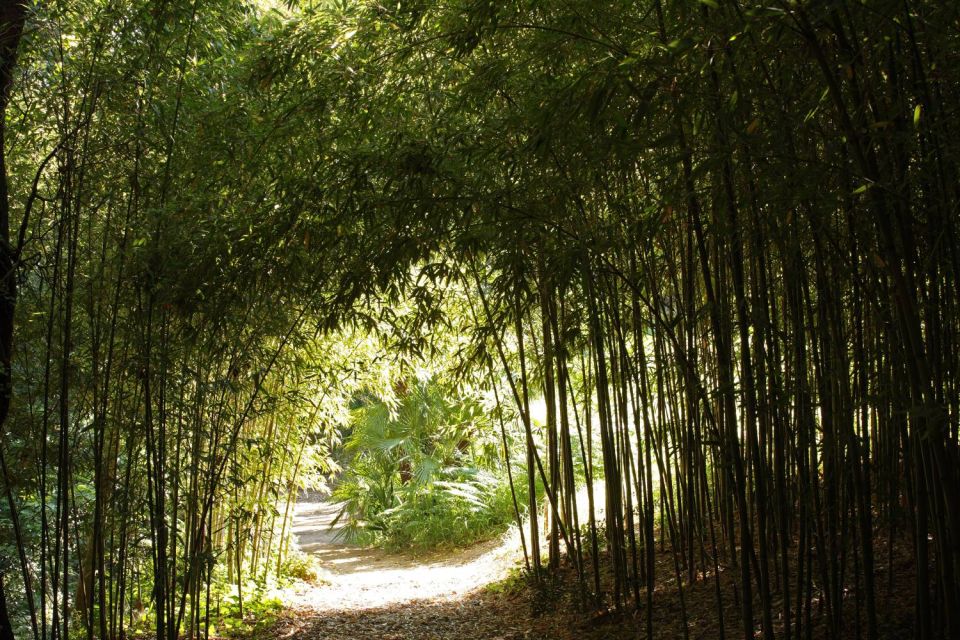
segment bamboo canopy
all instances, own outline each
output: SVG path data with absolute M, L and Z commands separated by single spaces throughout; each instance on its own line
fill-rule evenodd
M 495 393 L 494 442 L 504 451 L 516 511 L 532 580 L 544 581 L 568 565 L 585 608 L 638 611 L 646 638 L 658 637 L 652 614 L 658 588 L 677 591 L 686 638 L 691 636 L 684 590 L 711 581 L 721 638 L 895 637 L 886 614 L 891 597 L 910 600 L 912 638 L 954 638 L 960 634 L 960 241 L 960 3 L 925 0 L 832 1 L 620 0 L 329 2 L 76 1 L 5 2 L 0 10 L 0 481 L 0 638 L 121 638 L 145 619 L 156 638 L 208 637 L 221 586 L 243 609 L 248 581 L 282 575 L 289 553 L 290 507 L 304 479 L 334 472 L 339 427 L 360 390 L 376 387 L 394 399 L 403 373 L 432 362 L 450 384 Z M 660 551 L 669 552 L 672 575 L 661 575 Z M 576 508 L 583 491 L 589 493 L 586 518 Z M 515 487 L 510 462 L 527 470 Z

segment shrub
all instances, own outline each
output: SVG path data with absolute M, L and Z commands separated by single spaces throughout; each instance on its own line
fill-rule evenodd
M 405 391 L 392 409 L 386 401 L 369 397 L 355 410 L 351 433 L 346 437 L 344 474 L 332 496 L 345 504 L 339 519 L 344 526 L 344 537 L 353 542 L 372 542 L 396 549 L 423 549 L 441 546 L 464 546 L 502 532 L 514 518 L 514 509 L 503 461 L 490 453 L 497 450 L 494 427 L 474 399 L 450 401 L 443 388 L 436 384 L 418 382 L 404 387 Z

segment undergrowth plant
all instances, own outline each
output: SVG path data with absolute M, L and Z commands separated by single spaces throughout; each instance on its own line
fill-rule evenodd
M 494 432 L 479 402 L 472 398 L 458 398 L 436 382 L 417 381 L 397 388 L 396 398 L 389 400 L 366 395 L 356 408 L 344 448 L 344 472 L 333 493 L 333 499 L 344 503 L 337 521 L 343 525 L 342 537 L 352 542 L 373 543 L 395 549 L 424 549 L 442 546 L 463 546 L 502 532 L 515 517 L 511 489 L 501 456 L 489 434 Z

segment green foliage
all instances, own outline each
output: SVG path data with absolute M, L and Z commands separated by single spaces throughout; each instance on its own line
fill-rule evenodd
M 505 530 L 515 519 L 509 485 L 505 474 L 496 475 L 492 473 L 464 470 L 460 472 L 451 471 L 448 476 L 454 479 L 437 481 L 417 489 L 411 488 L 407 498 L 401 500 L 397 506 L 384 513 L 385 526 L 382 542 L 392 549 L 427 549 L 444 546 L 464 546 L 493 536 Z
M 844 574 L 868 586 L 874 513 L 914 528 L 918 569 L 943 561 L 940 578 L 918 578 L 916 594 L 937 593 L 917 617 L 960 612 L 958 530 L 944 515 L 960 487 L 957 438 L 958 118 L 958 3 L 930 1 L 732 3 L 715 0 L 378 1 L 266 2 L 223 0 L 33 2 L 2 119 L 6 225 L 15 268 L 2 279 L 17 285 L 10 411 L 0 429 L 8 472 L 0 480 L 0 556 L 19 637 L 29 634 L 29 597 L 49 623 L 55 594 L 89 592 L 59 603 L 75 628 L 95 636 L 108 611 L 118 636 L 135 608 L 144 628 L 176 609 L 156 636 L 198 635 L 207 591 L 253 602 L 282 574 L 310 577 L 309 565 L 289 553 L 289 507 L 298 488 L 337 475 L 348 537 L 403 548 L 465 543 L 495 532 L 514 517 L 501 449 L 528 449 L 529 473 L 514 477 L 521 503 L 543 491 L 534 451 L 568 500 L 588 475 L 613 489 L 599 540 L 619 561 L 627 585 L 625 513 L 630 498 L 652 540 L 654 511 L 674 500 L 677 535 L 703 544 L 713 514 L 724 513 L 719 549 L 687 556 L 740 567 L 743 605 L 758 575 L 771 636 L 772 601 L 792 602 L 770 590 L 770 572 L 750 565 L 778 539 L 784 565 L 796 530 L 835 573 L 824 609 L 842 617 Z M 567 393 L 568 419 L 534 420 L 527 405 L 551 385 Z M 726 538 L 739 528 L 744 562 L 728 556 Z M 481 402 L 472 389 L 493 387 L 500 396 Z M 431 382 L 397 383 L 423 368 Z M 790 568 L 771 572 L 788 585 Z
M 522 567 L 512 567 L 504 578 L 490 583 L 483 587 L 484 591 L 497 595 L 514 595 L 519 593 L 529 585 L 529 576 Z
M 233 638 L 246 638 L 257 637 L 257 634 L 272 627 L 276 621 L 277 617 L 284 609 L 284 602 L 275 595 L 269 594 L 261 590 L 255 590 L 249 598 L 245 599 L 241 608 L 238 600 L 235 596 L 227 595 L 223 599 L 216 615 L 212 621 L 211 635 L 220 635 Z
M 452 401 L 446 397 L 450 390 L 437 383 L 416 381 L 409 385 L 401 385 L 396 398 L 389 401 L 366 396 L 355 410 L 350 433 L 345 442 L 344 473 L 333 493 L 333 499 L 344 503 L 340 518 L 344 523 L 343 537 L 354 542 L 375 542 L 394 549 L 424 549 L 443 545 L 460 547 L 501 532 L 514 518 L 512 499 L 505 472 L 491 440 L 492 427 L 478 402 L 467 398 Z
M 297 581 L 317 586 L 324 584 L 325 582 L 322 576 L 320 565 L 318 561 L 314 556 L 296 550 L 284 558 L 279 574 L 288 581 Z

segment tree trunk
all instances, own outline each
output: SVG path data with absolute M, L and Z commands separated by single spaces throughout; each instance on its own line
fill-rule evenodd
M 13 341 L 13 327 L 16 298 L 16 268 L 15 249 L 10 243 L 10 204 L 5 153 L 5 123 L 6 109 L 10 99 L 17 53 L 26 17 L 26 5 L 22 2 L 5 2 L 0 9 L 0 431 L 4 425 L 9 412 L 12 391 L 11 384 L 11 364 Z M 2 578 L 0 574 L 0 640 L 13 640 L 13 634 L 8 612 Z
M 14 640 L 14 636 L 7 606 L 6 601 L 2 571 L 0 573 L 0 640 Z

